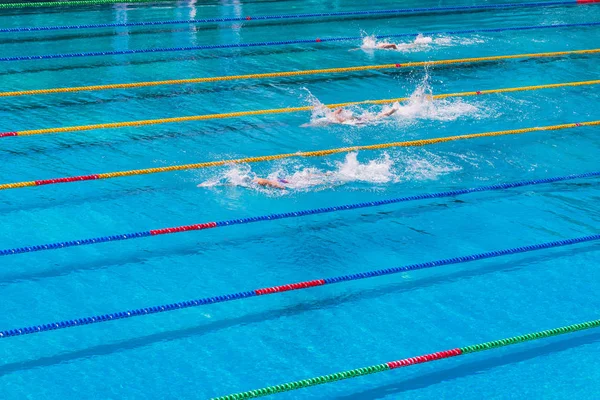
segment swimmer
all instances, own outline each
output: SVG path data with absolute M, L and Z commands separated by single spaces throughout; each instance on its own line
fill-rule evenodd
M 333 182 L 331 178 L 335 173 L 331 171 L 322 172 L 317 170 L 315 171 L 309 168 L 300 172 L 299 178 L 293 176 L 289 179 L 277 178 L 262 178 L 257 176 L 253 177 L 247 175 L 233 181 L 226 178 L 222 178 L 218 180 L 211 180 L 198 184 L 197 187 L 204 188 L 204 187 L 227 186 L 238 186 L 255 189 L 261 187 L 282 190 L 286 190 L 322 185 L 326 183 Z
M 232 182 L 225 179 L 225 180 L 222 179 L 217 182 L 208 181 L 197 185 L 197 187 L 211 187 L 216 185 L 231 186 L 244 186 L 248 187 L 253 185 L 283 190 L 287 189 L 287 185 L 291 183 L 287 180 L 283 179 L 273 179 L 263 178 L 257 177 L 253 178 L 246 176 L 241 178 L 241 180 L 237 182 Z
M 354 121 L 358 119 L 353 115 L 352 111 L 344 109 L 345 108 L 339 108 L 337 109 L 331 113 L 331 117 L 332 117 L 334 121 L 332 122 L 343 123 L 349 121 Z
M 375 44 L 374 49 L 393 50 L 397 50 L 399 49 L 397 44 L 386 42 L 381 42 L 383 43 L 379 43 Z M 371 50 L 374 48 L 367 47 L 360 47 L 358 48 L 354 48 L 348 51 L 366 50 L 364 49 Z M 409 46 L 411 45 L 407 45 L 405 46 Z
M 284 179 L 272 179 L 260 178 L 256 177 L 251 181 L 255 184 L 265 187 L 273 188 L 283 190 L 287 189 L 286 188 L 285 184 L 286 186 L 290 182 Z
M 398 109 L 396 105 L 394 105 L 388 110 L 380 112 L 374 116 L 371 114 L 366 113 L 358 116 L 354 115 L 352 111 L 343 108 L 339 108 L 332 112 L 327 119 L 331 122 L 336 123 L 343 124 L 349 122 L 353 122 L 357 124 L 365 124 L 371 121 L 382 119 L 390 116 L 397 112 Z
M 291 182 L 285 179 L 280 178 L 274 179 L 263 178 L 255 177 L 252 181 L 252 183 L 260 186 L 277 189 L 284 190 L 289 189 Z M 334 172 L 328 171 L 326 172 L 308 172 L 305 178 L 310 181 L 316 178 L 319 181 L 315 184 L 322 184 L 323 180 L 333 175 Z M 316 183 L 311 183 L 308 185 L 313 185 Z
M 377 44 L 376 48 L 377 47 L 379 49 L 390 49 L 397 50 L 398 48 L 398 46 L 396 44 L 384 42 L 384 43 Z
M 344 124 L 344 123 L 365 124 L 374 118 L 367 113 L 360 115 L 356 116 L 352 111 L 342 108 L 338 108 L 330 114 L 329 118 L 330 122 Z
M 384 42 L 379 43 L 373 38 L 369 37 L 363 39 L 363 46 L 356 48 L 351 49 L 348 51 L 367 50 L 374 50 L 378 49 L 387 50 L 398 50 L 400 51 L 409 50 L 422 47 L 428 47 L 434 40 L 430 37 L 426 37 L 419 33 L 413 42 L 407 43 L 393 43 L 384 41 Z

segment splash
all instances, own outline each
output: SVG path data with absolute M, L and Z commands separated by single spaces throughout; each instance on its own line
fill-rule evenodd
M 378 40 L 375 35 L 368 35 L 363 37 L 363 41 L 361 47 L 358 49 L 371 53 L 375 50 L 383 50 L 405 52 L 413 52 L 429 50 L 434 46 L 438 46 L 442 47 L 449 46 L 462 46 L 484 43 L 484 40 L 478 37 L 464 38 L 459 37 L 443 36 L 434 39 L 433 37 L 418 34 L 413 41 L 406 43 L 395 43 L 384 40 Z
M 394 163 L 386 152 L 381 159 L 372 160 L 366 163 L 360 163 L 358 160 L 358 153 L 349 153 L 343 162 L 337 162 L 337 170 L 335 174 L 336 179 L 341 182 L 353 182 L 357 181 L 361 182 L 382 183 L 386 183 L 395 180 L 395 176 L 392 170 Z
M 481 110 L 476 106 L 459 99 L 433 99 L 433 93 L 430 82 L 430 77 L 428 71 L 421 82 L 406 102 L 400 103 L 396 102 L 390 106 L 384 106 L 384 112 L 390 109 L 395 110 L 391 117 L 398 122 L 404 121 L 425 120 L 452 121 L 464 116 L 480 116 Z
M 394 43 L 383 40 L 379 41 L 377 39 L 374 35 L 364 37 L 363 42 L 360 48 L 364 51 L 382 50 L 405 51 L 419 51 L 429 47 L 434 42 L 433 38 L 419 34 L 412 42 L 406 43 Z
M 441 156 L 432 153 L 428 151 L 420 151 L 416 154 L 406 155 L 401 156 L 400 164 L 402 165 L 399 178 L 402 180 L 434 180 L 443 175 L 462 170 L 462 167 L 452 162 Z
M 312 107 L 310 122 L 300 126 L 303 127 L 307 127 L 326 126 L 334 124 L 349 125 L 357 126 L 366 124 L 373 119 L 374 115 L 368 111 L 361 110 L 357 108 L 355 113 L 354 108 L 341 108 L 333 110 L 328 107 L 324 104 L 306 88 L 301 88 L 308 93 L 307 94 L 305 99 Z
M 332 170 L 324 170 L 314 167 L 296 167 L 293 172 L 289 172 L 284 168 L 280 168 L 268 174 L 266 178 L 275 181 L 286 180 L 285 191 L 292 190 L 299 191 L 318 190 L 342 185 L 353 182 L 380 184 L 391 182 L 395 182 L 397 177 L 393 170 L 394 163 L 388 154 L 384 153 L 381 158 L 361 163 L 358 159 L 358 153 L 348 153 L 343 162 L 334 162 Z M 259 176 L 252 171 L 249 165 L 234 165 L 222 174 L 202 182 L 197 186 L 204 188 L 227 187 L 243 187 L 258 191 L 271 193 L 282 192 L 278 189 L 266 188 L 252 181 Z
M 325 126 L 331 124 L 330 117 L 333 111 L 327 107 L 317 97 L 311 93 L 309 89 L 305 87 L 301 88 L 307 93 L 304 100 L 312 106 L 311 117 L 311 124 L 303 124 L 302 127 L 313 126 Z
M 246 165 L 237 165 L 230 167 L 222 176 L 214 177 L 196 186 L 201 187 L 234 186 L 249 187 L 252 183 L 252 181 L 256 175 L 252 173 L 250 166 Z
M 329 109 L 313 96 L 309 100 L 313 108 L 310 122 L 302 125 L 302 127 L 319 127 L 333 125 L 344 125 L 361 126 L 383 124 L 402 124 L 411 123 L 418 120 L 452 121 L 464 116 L 480 117 L 485 114 L 484 110 L 477 107 L 460 99 L 448 99 L 434 100 L 429 74 L 427 70 L 425 76 L 407 100 L 402 102 L 395 102 L 390 105 L 385 105 L 378 110 L 369 109 L 365 110 L 358 107 L 350 108 Z

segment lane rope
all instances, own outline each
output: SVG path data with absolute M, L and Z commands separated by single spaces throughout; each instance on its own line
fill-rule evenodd
M 310 209 L 285 213 L 279 213 L 260 216 L 212 222 L 208 222 L 183 226 L 165 228 L 122 234 L 92 238 L 75 240 L 0 250 L 0 256 L 9 256 L 19 254 L 81 246 L 117 241 L 129 240 L 146 237 L 192 231 L 196 231 L 259 222 L 301 217 L 312 215 L 367 208 L 420 200 L 443 198 L 481 192 L 504 190 L 513 188 L 560 182 L 586 178 L 596 178 L 600 176 L 600 172 L 589 172 L 585 173 L 508 183 L 504 183 L 479 187 L 462 189 L 433 193 L 409 196 L 369 202 L 358 203 L 322 208 Z
M 543 58 L 560 57 L 570 55 L 599 54 L 600 48 L 583 50 L 552 52 L 508 55 L 428 61 L 346 67 L 293 71 L 289 71 L 253 74 L 195 78 L 140 82 L 82 86 L 58 88 L 0 92 L 0 97 L 5 97 L 50 94 L 117 89 L 124 89 L 170 85 L 193 84 L 226 81 L 303 76 L 321 74 L 330 74 L 401 68 L 411 68 L 425 66 L 432 66 L 495 61 L 528 58 Z
M 360 36 L 356 37 L 344 37 L 301 39 L 297 40 L 238 43 L 205 45 L 182 47 L 158 48 L 154 48 L 123 50 L 113 50 L 90 52 L 85 52 L 53 54 L 0 57 L 0 62 L 40 60 L 103 56 L 126 55 L 169 52 L 193 51 L 235 48 L 245 48 L 267 46 L 274 46 L 298 44 L 309 44 L 331 42 L 355 41 L 364 39 Z M 419 35 L 460 35 L 478 33 L 490 33 L 510 31 L 520 31 L 546 29 L 592 27 L 600 25 L 600 22 L 587 22 L 585 23 L 561 24 L 495 28 L 429 32 L 376 35 L 375 38 L 380 39 L 385 38 L 416 37 Z
M 442 351 L 361 368 L 321 376 L 282 384 L 230 395 L 213 398 L 212 400 L 240 400 L 251 399 L 309 387 L 363 376 L 395 369 L 463 355 L 505 347 L 527 342 L 581 331 L 600 327 L 600 319 L 580 323 L 561 327 L 493 341 L 469 346 Z
M 34 1 L 19 3 L 4 3 L 0 4 L 0 9 L 34 8 L 39 7 L 54 7 L 75 6 L 98 5 L 126 4 L 131 3 L 165 3 L 165 0 L 73 0 L 71 1 L 52 1 L 34 2 Z
M 270 115 L 314 110 L 314 106 L 291 107 L 275 109 L 260 110 L 190 116 L 118 122 L 73 126 L 4 132 L 0 132 L 0 138 L 37 135 L 88 131 L 102 129 L 112 129 L 128 127 L 134 127 L 174 123 L 243 117 L 248 116 Z M 428 96 L 429 100 L 435 100 L 458 97 L 465 97 L 494 94 L 551 89 L 595 85 L 600 84 L 600 80 L 592 80 L 588 81 L 582 81 L 519 87 L 472 91 L 466 92 L 443 94 Z M 369 104 L 370 105 L 377 105 L 408 101 L 411 97 L 403 97 L 399 98 L 357 101 L 359 102 L 348 102 L 325 105 L 324 106 L 331 109 L 335 108 Z
M 218 296 L 197 299 L 168 304 L 87 317 L 61 321 L 8 330 L 0 331 L 0 339 L 74 327 L 142 316 L 201 306 L 238 300 L 257 296 L 274 294 L 326 285 L 371 278 L 424 269 L 463 263 L 523 253 L 596 241 L 600 239 L 600 234 L 587 236 L 500 250 L 409 265 L 339 276 L 330 278 L 320 279 L 264 288 Z
M 271 161 L 291 158 L 320 157 L 341 153 L 346 153 L 364 150 L 378 150 L 399 147 L 415 147 L 455 141 L 498 136 L 522 134 L 530 132 L 550 131 L 593 126 L 600 126 L 600 120 L 593 121 L 540 127 L 535 127 L 475 134 L 470 134 L 409 141 L 384 143 L 380 144 L 355 146 L 313 151 L 290 153 L 213 161 L 191 164 L 174 165 L 165 167 L 155 167 L 151 168 L 85 175 L 1 184 L 0 190 L 15 189 L 65 183 L 118 178 L 133 176 L 196 169 L 209 168 L 237 164 L 242 164 Z
M 301 19 L 307 18 L 342 17 L 351 16 L 384 15 L 437 12 L 481 10 L 498 9 L 539 7 L 560 6 L 568 6 L 584 4 L 575 0 L 570 1 L 532 2 L 499 4 L 485 5 L 415 8 L 380 10 L 370 10 L 323 13 L 311 13 L 276 15 L 253 16 L 218 18 L 195 19 L 183 20 L 151 21 L 116 23 L 83 24 L 77 25 L 47 26 L 4 28 L 0 29 L 0 33 L 48 31 L 103 28 L 122 27 L 157 26 L 166 25 L 215 23 L 232 22 L 248 22 L 255 21 Z

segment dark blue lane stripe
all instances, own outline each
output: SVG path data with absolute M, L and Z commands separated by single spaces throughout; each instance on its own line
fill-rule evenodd
M 217 222 L 209 222 L 169 228 L 162 228 L 139 232 L 76 240 L 31 246 L 0 250 L 0 256 L 7 256 L 40 251 L 51 250 L 102 243 L 134 239 L 152 236 L 216 228 L 258 222 L 300 217 L 312 215 L 374 207 L 419 200 L 445 198 L 474 193 L 503 190 L 514 188 L 559 182 L 579 179 L 600 177 L 600 171 L 586 173 L 508 183 L 504 183 L 479 187 L 424 194 L 367 202 L 296 211 L 285 213 L 280 213 L 237 219 L 226 220 Z
M 267 46 L 273 46 L 330 42 L 350 41 L 363 40 L 361 36 L 343 37 L 306 39 L 282 41 L 273 41 L 246 43 L 238 43 L 207 45 L 183 47 L 139 49 L 72 53 L 20 56 L 4 57 L 0 57 L 0 62 L 39 60 L 85 57 L 127 55 L 154 53 L 208 50 L 234 48 L 243 48 Z M 425 32 L 380 35 L 374 36 L 379 39 L 384 38 L 415 37 L 420 35 L 457 35 L 477 33 L 485 33 L 511 31 L 519 31 L 532 30 L 599 26 L 600 22 L 588 22 L 584 23 L 526 26 L 463 30 L 447 31 Z
M 227 302 L 262 295 L 280 293 L 292 290 L 299 290 L 331 284 L 363 279 L 424 269 L 463 263 L 540 250 L 600 240 L 600 234 L 587 236 L 506 249 L 451 258 L 404 266 L 346 275 L 323 279 L 318 285 L 311 285 L 312 281 L 308 281 L 277 286 L 272 288 L 260 289 L 192 300 L 156 306 L 75 319 L 0 331 L 0 338 L 5 338 L 73 327 L 136 317 L 217 303 Z
M 122 27 L 132 27 L 191 24 L 234 22 L 242 22 L 272 20 L 281 20 L 311 18 L 355 16 L 368 15 L 384 15 L 453 11 L 464 11 L 497 9 L 518 8 L 533 7 L 566 6 L 578 5 L 576 0 L 568 1 L 538 2 L 513 3 L 490 5 L 458 6 L 381 10 L 371 10 L 324 13 L 314 13 L 256 16 L 200 19 L 134 22 L 120 23 L 111 23 L 89 24 L 56 26 L 24 27 L 4 28 L 0 29 L 0 33 L 48 31 L 103 28 Z

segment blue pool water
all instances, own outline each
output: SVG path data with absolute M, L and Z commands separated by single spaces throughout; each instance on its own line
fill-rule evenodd
M 0 340 L 0 397 L 4 399 L 149 399 L 207 398 L 598 318 L 598 244 L 588 244 L 312 289 L 101 324 Z M 322 125 L 308 112 L 5 139 L 0 142 L 0 183 L 23 181 L 244 157 L 596 120 L 600 119 L 600 97 L 596 85 L 428 102 L 419 93 L 447 93 L 599 79 L 598 55 L 588 55 L 345 74 L 7 98 L 0 99 L 1 131 L 8 131 L 283 107 L 412 96 L 395 118 L 368 126 Z M 600 189 L 596 178 L 550 185 L 218 229 L 0 258 L 0 330 L 406 264 L 598 233 Z M 0 191 L 0 249 L 454 189 L 599 170 L 600 141 L 597 126 L 448 143 L 420 148 L 395 149 L 51 186 Z M 594 48 L 600 43 L 600 28 L 559 29 L 431 37 L 431 43 L 402 51 L 347 51 L 360 46 L 360 41 L 141 55 L 0 63 L 1 91 L 253 73 Z M 589 331 L 279 395 L 280 399 L 525 399 L 594 399 L 599 378 L 600 332 Z M 600 21 L 600 5 L 452 13 L 131 28 L 1 34 L 0 46 L 2 57 L 41 54 L 196 45 Z M 5 11 L 0 12 L 0 27 L 101 23 L 476 4 L 483 1 L 320 1 L 312 0 L 210 1 Z M 284 176 L 294 187 L 285 191 L 258 189 L 244 182 L 254 176 Z M 382 107 L 362 107 L 377 113 Z

